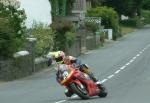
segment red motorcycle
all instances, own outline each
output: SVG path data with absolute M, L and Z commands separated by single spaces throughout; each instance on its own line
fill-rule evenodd
M 107 96 L 107 92 L 105 88 L 102 84 L 97 84 L 91 80 L 89 76 L 71 65 L 59 64 L 60 65 L 58 69 L 62 71 L 59 71 L 59 76 L 56 78 L 59 78 L 60 84 L 66 87 L 68 90 L 77 95 L 81 98 L 84 99 L 88 99 L 93 96 L 105 97 Z

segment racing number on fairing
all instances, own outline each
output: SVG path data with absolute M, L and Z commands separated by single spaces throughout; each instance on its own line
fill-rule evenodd
M 66 79 L 68 77 L 69 73 L 66 71 L 64 71 L 63 75 L 63 79 Z

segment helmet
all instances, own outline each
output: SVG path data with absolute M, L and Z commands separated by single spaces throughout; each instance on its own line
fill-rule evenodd
M 71 61 L 69 56 L 65 57 L 63 60 L 64 64 L 68 64 L 67 65 L 71 64 Z
M 65 53 L 62 51 L 57 51 L 54 55 L 54 57 L 56 61 L 57 62 L 58 62 L 62 61 L 65 56 Z

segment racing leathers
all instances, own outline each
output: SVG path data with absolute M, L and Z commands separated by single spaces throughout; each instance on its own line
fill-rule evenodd
M 74 67 L 79 68 L 80 71 L 85 73 L 88 74 L 91 79 L 95 82 L 99 81 L 98 80 L 91 71 L 89 67 L 85 64 L 81 64 L 81 60 L 78 58 L 76 58 L 72 56 L 66 56 L 63 61 L 65 64 L 72 64 Z

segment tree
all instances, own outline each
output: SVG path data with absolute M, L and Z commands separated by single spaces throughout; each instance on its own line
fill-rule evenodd
M 127 9 L 126 7 L 127 11 L 126 9 L 126 15 L 130 16 L 131 17 L 140 16 L 141 14 L 142 4 L 142 0 L 129 0 L 127 4 Z
M 69 14 L 70 14 L 71 8 L 72 10 L 74 0 L 49 0 L 51 4 L 52 10 L 52 14 L 53 18 L 57 16 L 65 16 Z
M 45 55 L 48 51 L 53 50 L 54 42 L 54 37 L 55 37 L 54 33 L 50 27 L 45 25 L 41 23 L 39 24 L 35 22 L 33 25 L 32 31 L 32 35 L 37 39 L 36 42 L 36 47 L 35 45 L 36 49 L 36 56 L 38 56 Z
M 150 0 L 143 0 L 142 5 L 142 9 L 149 10 L 150 10 Z
M 57 50 L 61 50 L 65 51 L 65 48 L 66 44 L 70 46 L 74 43 L 75 39 L 75 28 L 73 22 L 63 19 L 57 18 L 59 19 L 55 19 L 55 20 L 52 24 L 51 26 L 54 31 L 56 31 L 55 34 L 55 39 L 54 37 L 55 43 L 55 48 L 53 49 Z
M 5 58 L 12 57 L 14 53 L 20 49 L 23 45 L 24 37 L 25 37 L 24 32 L 25 34 L 25 27 L 26 29 L 24 21 L 26 18 L 24 10 L 19 10 L 18 8 L 20 7 L 18 3 L 14 1 L 5 0 L 1 0 L 3 1 L 0 1 L 0 57 Z M 16 5 L 11 5 L 14 4 Z
M 113 7 L 119 14 L 120 15 L 124 14 L 125 15 L 131 17 L 135 17 L 136 15 L 140 15 L 141 10 L 142 0 L 105 0 L 104 5 L 111 7 Z
M 105 5 L 109 7 L 113 7 L 115 11 L 116 10 L 117 11 L 119 15 L 124 14 L 124 10 L 127 8 L 125 8 L 126 6 L 126 2 L 121 0 L 106 0 L 104 1 L 104 5 Z
M 11 27 L 9 20 L 6 18 L 4 18 L 0 17 L 0 58 L 3 58 L 10 57 L 12 54 L 13 53 L 16 51 L 16 45 L 15 47 L 16 41 L 14 39 L 15 35 L 14 31 Z

